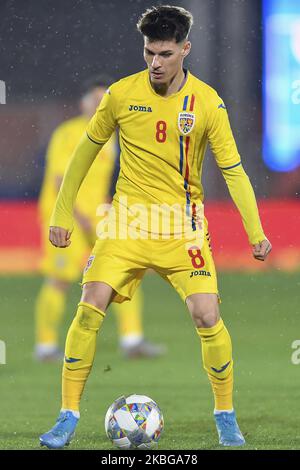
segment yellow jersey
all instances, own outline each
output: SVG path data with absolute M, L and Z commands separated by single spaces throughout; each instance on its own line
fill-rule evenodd
M 58 193 L 57 182 L 57 178 L 63 178 L 64 173 L 70 158 L 88 123 L 88 119 L 84 116 L 79 116 L 68 120 L 61 124 L 54 132 L 52 136 L 47 149 L 45 174 L 39 199 L 39 207 L 41 215 L 43 221 L 48 224 L 51 213 Z M 76 208 L 83 214 L 91 218 L 96 220 L 96 212 L 98 205 L 105 202 L 108 194 L 115 161 L 116 151 L 116 140 L 113 136 L 101 150 L 92 165 L 87 175 L 80 188 L 76 202 Z
M 116 213 L 120 212 L 120 207 L 124 206 L 129 213 L 132 206 L 141 204 L 147 208 L 154 205 L 180 206 L 193 230 L 197 229 L 198 218 L 197 211 L 202 211 L 204 194 L 201 178 L 204 157 L 208 142 L 225 179 L 230 193 L 241 215 L 250 243 L 258 243 L 266 238 L 263 232 L 252 186 L 242 166 L 240 157 L 232 133 L 225 104 L 214 89 L 188 72 L 185 83 L 180 90 L 166 97 L 157 94 L 151 85 L 148 68 L 140 72 L 124 78 L 110 86 L 100 103 L 95 114 L 88 125 L 86 131 L 74 153 L 66 174 L 52 214 L 51 225 L 70 229 L 72 225 L 74 203 L 78 189 L 91 162 L 95 151 L 93 142 L 102 146 L 108 141 L 115 129 L 119 127 L 121 153 L 120 162 L 120 171 L 113 203 Z
M 117 125 L 120 129 L 121 167 L 114 202 L 116 209 L 123 196 L 127 197 L 128 206 L 138 203 L 148 206 L 152 204 L 175 204 L 185 208 L 185 212 L 191 219 L 191 225 L 195 227 L 197 208 L 201 207 L 204 196 L 201 180 L 202 166 L 208 141 L 221 168 L 233 167 L 242 163 L 233 138 L 225 106 L 222 100 L 212 88 L 188 72 L 185 84 L 178 92 L 166 97 L 157 94 L 151 86 L 148 69 L 120 80 L 109 88 L 87 128 L 88 137 L 95 142 L 102 144 L 106 142 Z

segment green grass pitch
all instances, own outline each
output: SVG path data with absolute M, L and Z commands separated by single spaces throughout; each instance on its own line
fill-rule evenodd
M 158 449 L 219 449 L 212 412 L 213 402 L 209 383 L 201 365 L 200 344 L 185 306 L 175 292 L 156 275 L 147 275 L 144 281 L 145 303 L 144 323 L 147 337 L 168 345 L 168 355 L 158 360 L 123 361 L 118 351 L 115 318 L 112 312 L 107 317 L 98 344 L 96 360 L 84 394 L 81 409 L 81 419 L 71 449 L 113 449 L 104 432 L 104 418 L 106 410 L 113 400 L 123 394 L 138 393 L 148 395 L 158 402 L 164 413 L 165 429 Z M 299 292 L 299 274 L 277 273 L 261 274 L 223 274 L 219 276 L 222 316 L 232 336 L 235 366 L 235 404 L 240 426 L 247 440 L 246 449 L 300 449 L 299 406 L 300 391 L 299 384 L 300 365 L 292 364 L 292 342 L 300 337 Z M 7 348 L 7 365 L 0 365 L 1 388 L 0 413 L 0 449 L 39 449 L 38 435 L 53 426 L 60 407 L 60 364 L 39 364 L 32 359 L 33 341 L 33 303 L 41 281 L 40 277 L 1 277 L 0 282 L 1 306 L 1 322 L 0 339 L 5 341 Z M 80 295 L 80 287 L 76 284 L 70 292 L 67 312 L 62 333 L 62 343 Z

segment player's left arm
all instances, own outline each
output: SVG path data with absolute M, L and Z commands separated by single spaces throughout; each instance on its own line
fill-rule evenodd
M 249 241 L 252 246 L 253 256 L 260 261 L 264 261 L 272 248 L 271 243 L 264 234 L 260 219 L 254 191 L 249 179 L 241 164 L 237 165 L 239 166 L 227 169 L 221 168 L 222 173 L 225 180 L 231 196 L 241 215 L 246 232 L 247 232 Z
M 231 129 L 226 108 L 222 100 L 216 94 L 212 100 L 208 120 L 207 133 L 209 141 L 213 154 L 226 182 L 228 189 L 233 200 L 241 215 L 244 227 L 248 236 L 249 242 L 252 246 L 253 257 L 263 262 L 272 249 L 271 243 L 265 235 L 262 227 L 260 219 L 254 191 L 250 181 L 246 173 L 243 168 L 242 164 Z

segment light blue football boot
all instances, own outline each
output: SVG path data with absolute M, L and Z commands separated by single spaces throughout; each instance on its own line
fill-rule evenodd
M 245 440 L 238 426 L 236 418 L 235 411 L 231 411 L 233 412 L 228 412 L 214 413 L 215 420 L 218 433 L 219 437 L 219 443 L 224 446 L 240 446 L 245 444 Z
M 71 411 L 61 411 L 55 425 L 51 430 L 44 434 L 39 437 L 41 447 L 42 446 L 46 446 L 50 449 L 58 449 L 63 447 L 69 444 L 75 433 L 75 429 L 78 422 L 79 418 L 75 417 Z

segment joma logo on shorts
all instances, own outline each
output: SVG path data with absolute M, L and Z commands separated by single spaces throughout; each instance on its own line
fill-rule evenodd
M 203 270 L 197 270 L 199 271 L 195 271 L 191 272 L 190 277 L 191 279 L 194 276 L 206 276 L 211 277 L 211 273 L 207 271 Z
M 133 111 L 146 112 L 152 112 L 152 108 L 151 107 L 143 106 L 134 105 L 130 105 L 129 107 L 129 111 Z

